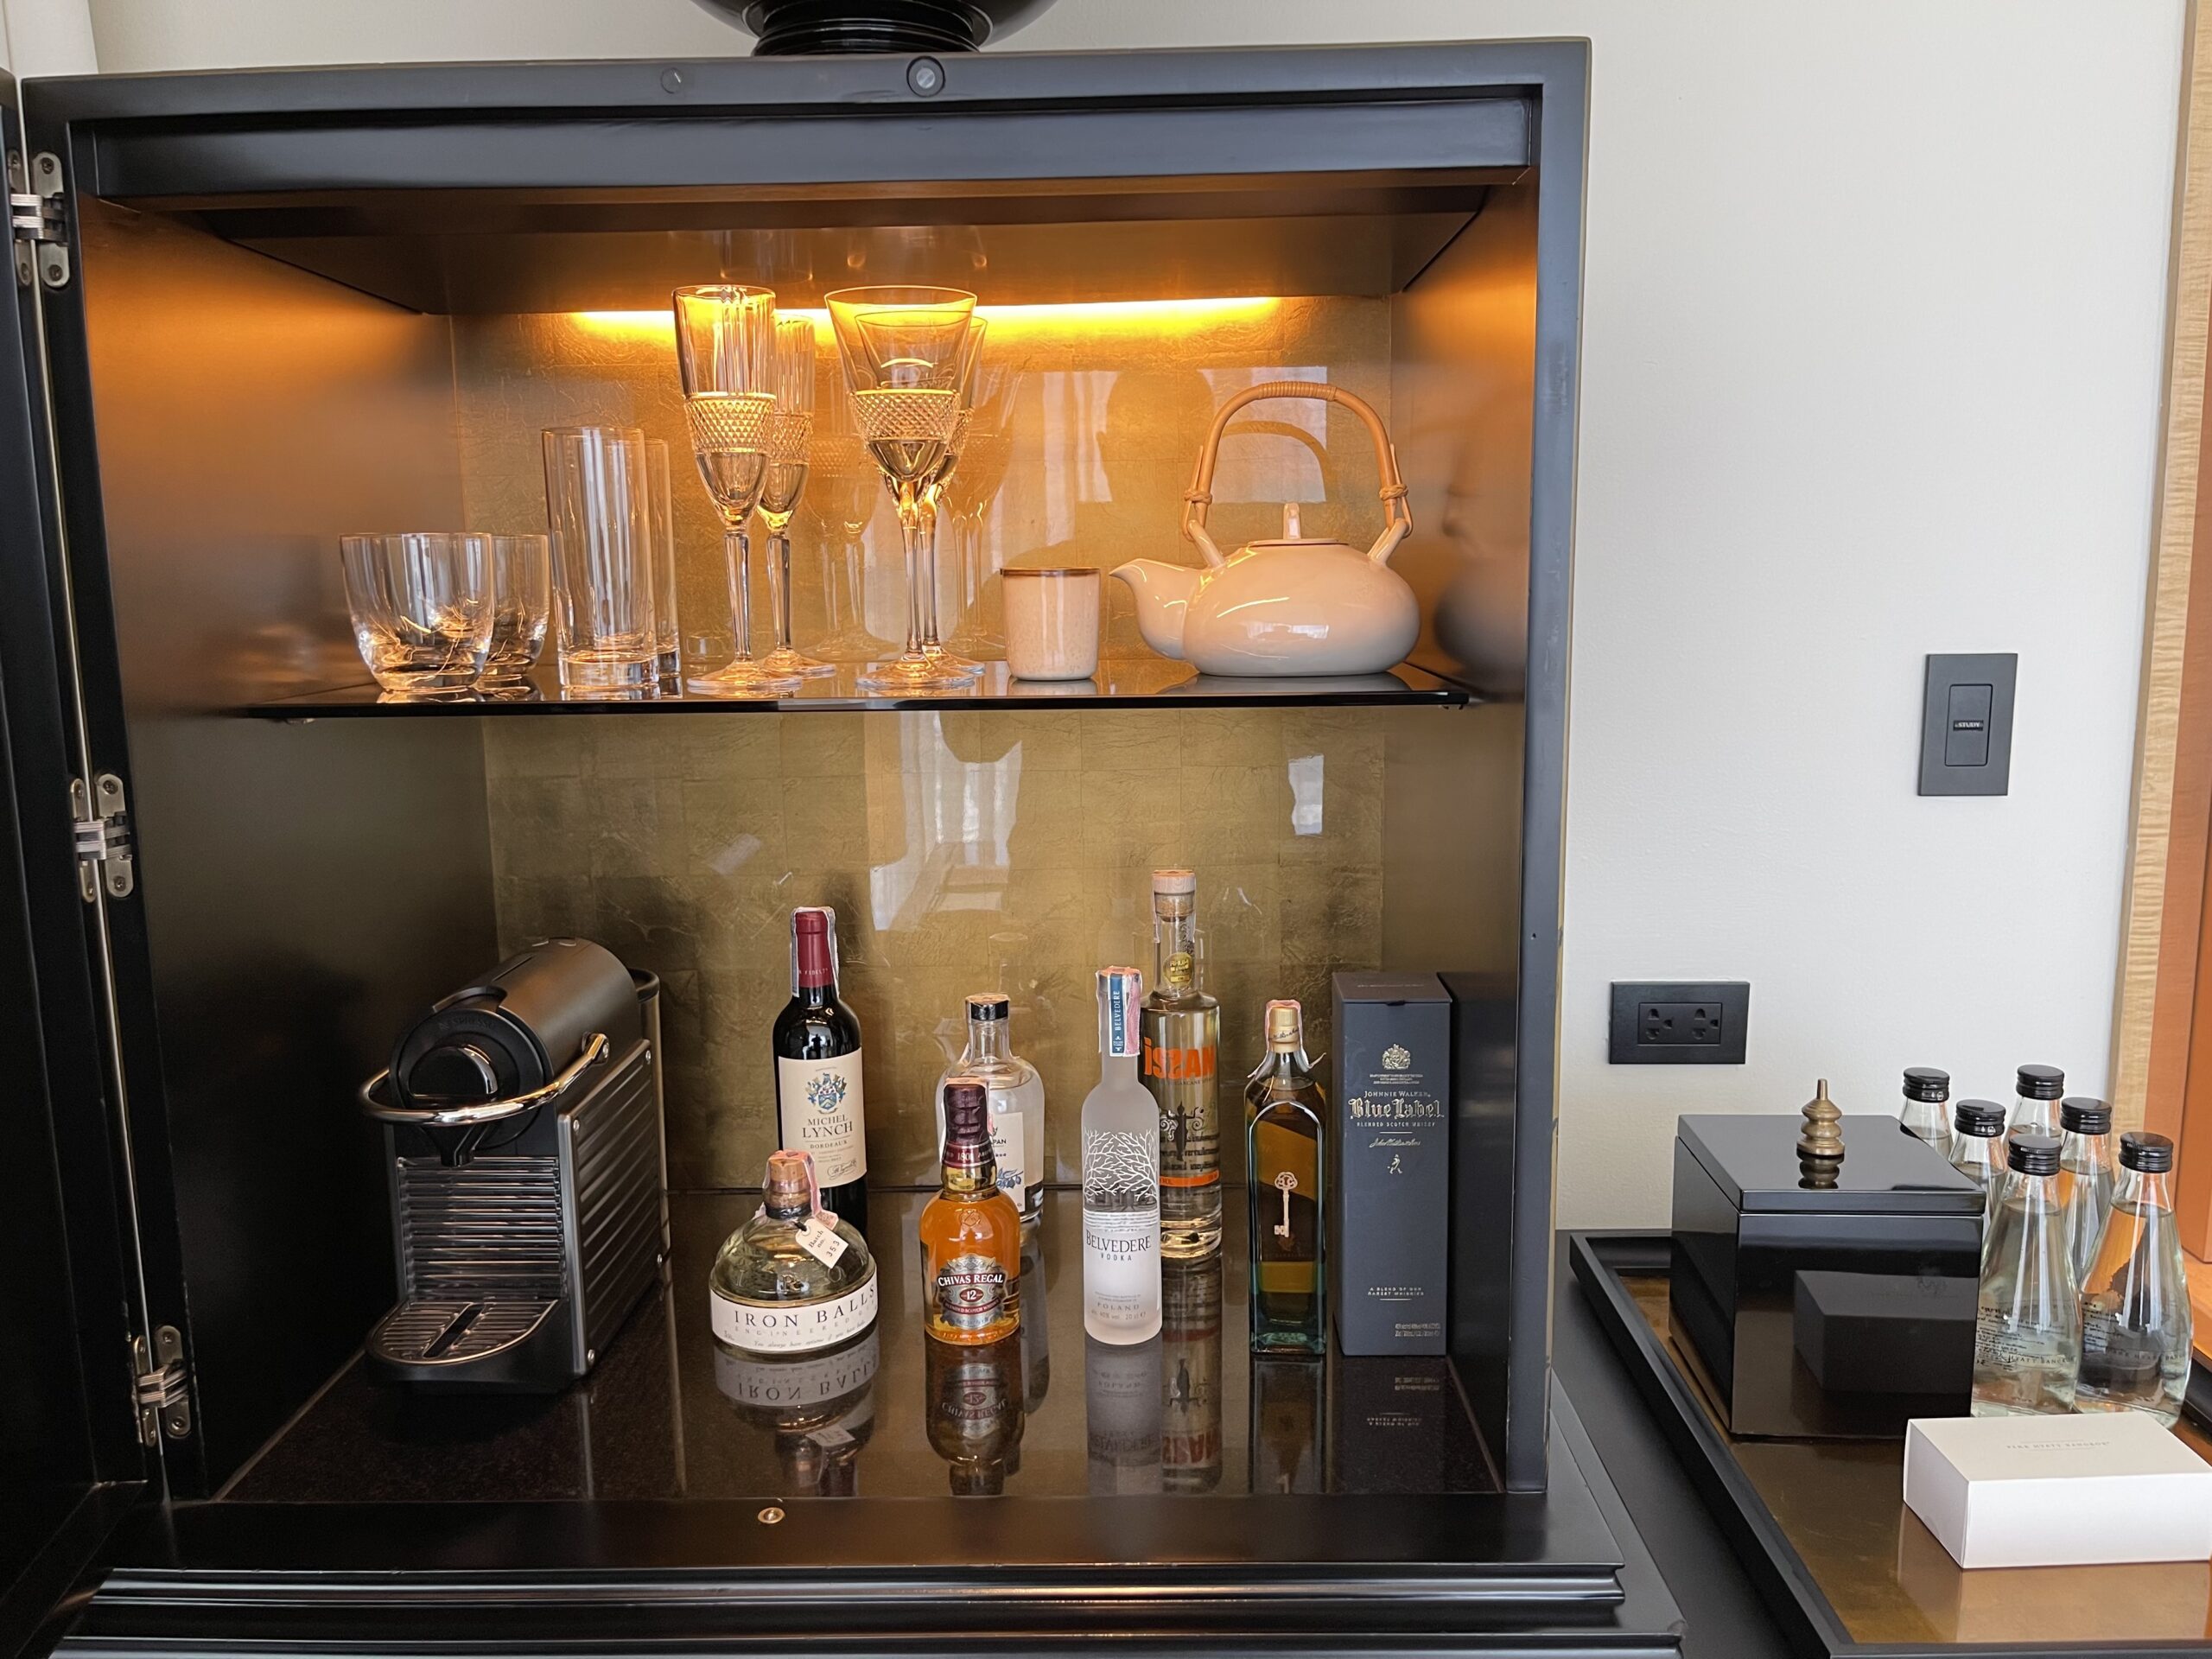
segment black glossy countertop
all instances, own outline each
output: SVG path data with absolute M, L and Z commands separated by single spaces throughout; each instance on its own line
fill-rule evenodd
M 1025 1254 L 1023 1338 L 978 1350 L 927 1343 L 920 1326 L 915 1226 L 926 1193 L 877 1191 L 868 1234 L 879 1262 L 880 1313 L 874 1332 L 841 1351 L 799 1361 L 747 1361 L 712 1341 L 705 1274 L 719 1244 L 759 1202 L 750 1193 L 677 1194 L 671 1199 L 675 1243 L 667 1288 L 644 1305 L 583 1384 L 556 1397 L 420 1394 L 373 1382 L 356 1358 L 224 1491 L 225 1499 L 283 1503 L 499 1503 L 583 1499 L 725 1499 L 774 1497 L 944 1497 L 952 1487 L 947 1414 L 989 1414 L 996 1394 L 1022 1396 L 1019 1443 L 983 1448 L 984 1479 L 1013 1497 L 1312 1491 L 1479 1493 L 1495 1485 L 1445 1359 L 1251 1359 L 1242 1205 L 1233 1205 L 1224 1253 L 1207 1267 L 1167 1268 L 1161 1337 L 1126 1348 L 1087 1341 L 1081 1325 L 1080 1208 L 1072 1192 L 1052 1192 Z

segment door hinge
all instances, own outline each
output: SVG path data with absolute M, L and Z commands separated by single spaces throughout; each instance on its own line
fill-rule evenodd
M 188 1438 L 192 1429 L 188 1375 L 180 1332 L 173 1325 L 161 1325 L 155 1331 L 150 1353 L 146 1338 L 133 1336 L 130 1342 L 141 1440 L 149 1448 L 158 1446 L 162 1439 Z
M 19 286 L 30 287 L 36 281 L 55 289 L 68 285 L 71 271 L 63 174 L 60 157 L 50 152 L 40 152 L 27 162 L 20 152 L 8 153 L 7 168 L 16 270 Z
M 135 889 L 135 872 L 130 830 L 123 784 L 114 773 L 99 773 L 89 791 L 82 779 L 71 779 L 70 798 L 81 895 L 88 904 L 96 900 L 103 887 L 111 898 L 128 897 Z

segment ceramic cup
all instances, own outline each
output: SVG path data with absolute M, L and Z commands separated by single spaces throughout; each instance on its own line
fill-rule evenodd
M 1097 669 L 1100 637 L 1101 572 L 1096 567 L 1058 567 L 1052 568 L 1010 568 L 1001 571 L 1008 671 L 1018 679 L 1076 680 L 1090 678 Z

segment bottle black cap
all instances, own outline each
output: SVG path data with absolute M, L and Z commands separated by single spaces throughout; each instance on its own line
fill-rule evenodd
M 1008 997 L 999 994 L 978 994 L 967 996 L 966 1002 L 969 1020 L 976 1021 L 1005 1021 L 1008 1016 L 1010 1006 Z
M 1999 1103 L 1984 1099 L 1967 1098 L 1956 1103 L 1954 1111 L 1954 1124 L 1959 1133 L 1981 1138 L 1995 1138 L 2004 1133 L 2008 1115 L 2007 1109 Z
M 2091 1097 L 2069 1096 L 2060 1103 L 2060 1122 L 2063 1129 L 2085 1135 L 2102 1135 L 2110 1133 L 2112 1126 L 2112 1109 L 2108 1103 Z
M 2145 1173 L 2166 1173 L 2173 1168 L 2175 1151 L 2172 1141 L 2164 1135 L 2147 1131 L 2128 1131 L 2120 1137 L 2120 1161 L 2123 1167 Z
M 2021 1065 L 2017 1071 L 2017 1092 L 2024 1098 L 2044 1100 L 2058 1100 L 2064 1093 L 2064 1074 L 2060 1068 L 2044 1065 Z
M 2061 1143 L 2056 1136 L 2029 1129 L 2015 1129 L 2007 1137 L 2007 1165 L 2012 1171 L 2030 1175 L 2050 1175 L 2058 1173 Z
M 1950 1074 L 1940 1069 L 1916 1066 L 1906 1068 L 1904 1073 L 1904 1096 L 1908 1099 L 1921 1102 L 1942 1103 L 1949 1097 Z

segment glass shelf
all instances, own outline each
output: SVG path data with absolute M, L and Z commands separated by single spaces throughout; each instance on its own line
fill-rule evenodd
M 926 1192 L 872 1192 L 868 1235 L 879 1264 L 880 1315 L 873 1332 L 843 1349 L 794 1361 L 747 1360 L 718 1348 L 709 1332 L 706 1271 L 722 1240 L 759 1203 L 753 1193 L 671 1194 L 674 1246 L 668 1288 L 646 1302 L 584 1383 L 555 1397 L 412 1393 L 371 1382 L 356 1358 L 235 1481 L 225 1497 L 251 1503 L 507 1503 L 555 1500 L 948 1497 L 959 1485 L 1016 1497 L 1179 1497 L 1317 1493 L 1478 1494 L 1497 1490 L 1446 1358 L 1253 1359 L 1248 1349 L 1248 1276 L 1240 1194 L 1233 1193 L 1228 1243 L 1211 1265 L 1168 1268 L 1161 1336 L 1129 1347 L 1090 1342 L 1083 1331 L 1078 1196 L 1053 1190 L 1025 1247 L 1024 1335 L 975 1349 L 929 1344 L 920 1329 L 917 1224 Z M 957 1472 L 949 1448 L 971 1452 Z
M 986 664 L 982 678 L 969 687 L 940 692 L 886 695 L 861 690 L 857 665 L 840 665 L 835 674 L 806 682 L 799 691 L 782 698 L 739 699 L 671 695 L 628 702 L 569 697 L 550 685 L 534 686 L 518 694 L 416 699 L 380 692 L 373 683 L 355 684 L 249 704 L 241 712 L 254 717 L 294 721 L 334 717 L 527 715 L 585 714 L 1050 709 L 1075 707 L 1463 706 L 1491 700 L 1471 686 L 1410 663 L 1373 675 L 1268 678 L 1208 677 L 1179 662 L 1150 657 L 1105 663 L 1092 679 L 1063 682 L 1013 680 L 1002 662 Z

